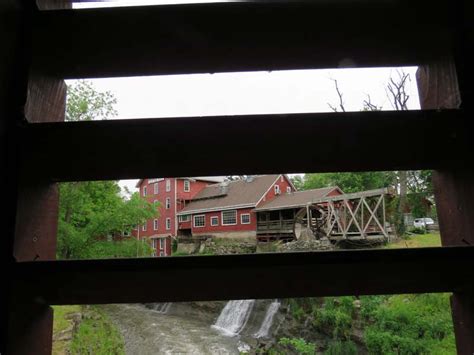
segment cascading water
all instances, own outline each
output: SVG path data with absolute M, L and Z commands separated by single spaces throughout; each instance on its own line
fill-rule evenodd
M 164 303 L 158 303 L 154 304 L 153 310 L 154 310 L 159 313 L 164 314 L 166 314 L 169 310 L 171 306 L 172 303 L 171 302 L 168 302 Z
M 269 332 L 272 325 L 275 314 L 278 312 L 280 306 L 280 302 L 277 300 L 273 301 L 268 307 L 263 321 L 259 329 L 254 335 L 255 338 L 263 338 L 268 337 Z
M 255 300 L 234 300 L 228 302 L 220 314 L 216 322 L 213 326 L 211 327 L 220 331 L 224 334 L 229 336 L 233 336 L 238 335 L 245 326 L 247 322 L 254 305 Z

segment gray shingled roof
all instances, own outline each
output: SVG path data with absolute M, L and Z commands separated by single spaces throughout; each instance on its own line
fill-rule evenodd
M 216 184 L 210 185 L 197 194 L 193 199 L 178 215 L 196 213 L 205 210 L 209 210 L 240 207 L 254 207 L 277 179 L 281 175 L 267 175 L 255 176 L 251 182 L 245 180 L 229 181 L 227 188 L 223 190 L 221 184 Z
M 289 193 L 285 193 L 267 202 L 265 202 L 255 209 L 255 211 L 275 210 L 293 207 L 301 207 L 306 206 L 306 204 L 318 199 L 324 198 L 331 192 L 334 190 L 339 190 L 342 194 L 342 191 L 337 187 L 328 187 L 326 188 L 315 189 L 309 190 L 300 191 Z

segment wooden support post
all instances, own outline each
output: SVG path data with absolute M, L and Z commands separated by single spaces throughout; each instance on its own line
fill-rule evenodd
M 464 245 L 474 245 L 474 175 L 472 161 L 466 161 L 465 169 L 438 171 L 433 172 L 433 182 L 442 242 L 443 246 Z M 448 59 L 443 61 L 422 67 L 417 71 L 417 78 L 420 95 L 421 109 L 448 108 L 458 108 L 461 103 L 455 65 L 452 60 Z M 458 354 L 472 355 L 474 351 L 474 295 L 471 291 L 462 293 L 454 293 L 451 300 L 454 327 Z M 465 94 L 466 101 L 463 105 L 463 111 L 472 112 L 473 102 L 467 100 L 473 98 Z M 472 76 L 462 78 L 462 82 L 472 84 Z

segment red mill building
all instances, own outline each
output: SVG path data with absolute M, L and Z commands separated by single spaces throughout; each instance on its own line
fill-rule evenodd
M 285 217 L 294 218 L 293 212 L 295 207 L 303 206 L 314 198 L 320 198 L 342 193 L 340 189 L 334 187 L 297 192 L 287 175 L 262 175 L 258 176 L 250 176 L 242 180 L 230 181 L 225 181 L 221 178 L 209 177 L 196 177 L 141 179 L 137 184 L 141 196 L 151 203 L 158 203 L 159 217 L 148 221 L 133 232 L 138 239 L 145 237 L 151 239 L 157 256 L 166 256 L 171 254 L 171 237 L 195 237 L 204 236 L 224 238 L 256 238 L 258 233 L 258 226 L 260 222 L 282 219 L 282 213 L 292 214 Z

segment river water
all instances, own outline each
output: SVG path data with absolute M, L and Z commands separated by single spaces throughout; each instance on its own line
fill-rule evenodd
M 163 354 L 239 354 L 239 349 L 242 345 L 238 337 L 225 336 L 220 332 L 211 328 L 208 319 L 202 319 L 195 317 L 176 315 L 171 312 L 167 314 L 159 311 L 155 311 L 138 304 L 130 305 L 105 305 L 104 309 L 124 337 L 126 354 L 132 355 Z

